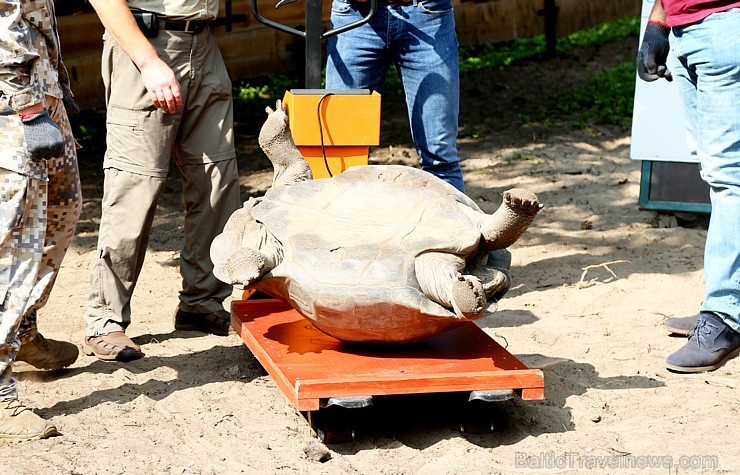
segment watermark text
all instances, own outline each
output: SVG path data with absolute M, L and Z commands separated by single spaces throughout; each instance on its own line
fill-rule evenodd
M 536 470 L 549 469 L 602 469 L 606 468 L 617 469 L 680 469 L 684 470 L 701 469 L 719 469 L 719 457 L 715 455 L 684 455 L 677 457 L 666 455 L 632 455 L 628 454 L 610 455 L 593 455 L 574 452 L 557 453 L 552 451 L 535 453 L 515 452 L 515 468 L 527 468 Z

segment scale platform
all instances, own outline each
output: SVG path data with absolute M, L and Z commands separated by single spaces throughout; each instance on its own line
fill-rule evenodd
M 452 392 L 468 392 L 480 394 L 513 394 L 527 400 L 544 399 L 544 378 L 541 370 L 528 368 L 472 322 L 412 345 L 380 347 L 345 343 L 323 333 L 282 300 L 234 300 L 231 305 L 232 325 L 254 355 L 298 411 L 312 412 L 327 406 L 327 400 L 343 401 L 376 396 Z

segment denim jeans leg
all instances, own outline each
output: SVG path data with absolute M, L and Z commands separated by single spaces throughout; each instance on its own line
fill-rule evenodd
M 459 86 L 458 45 L 454 27 L 454 16 L 450 0 L 430 0 L 407 5 L 382 3 L 370 23 L 329 38 L 327 44 L 326 88 L 366 88 L 381 92 L 391 61 L 397 66 L 404 87 L 412 135 L 422 169 L 432 173 L 463 191 L 463 181 L 456 147 L 459 103 Z M 360 19 L 367 13 L 369 2 L 359 3 L 346 0 L 334 0 L 332 4 L 331 27 L 336 28 Z
M 380 34 L 382 24 L 387 21 L 387 9 L 379 6 L 376 14 L 370 22 L 358 27 L 328 38 L 327 45 L 326 89 L 368 89 L 381 92 L 390 64 L 390 60 L 387 44 L 387 37 Z M 359 20 L 367 13 L 369 2 L 362 4 L 341 0 L 334 0 L 332 4 L 331 28 L 334 29 Z
M 420 2 L 416 8 L 405 8 L 402 13 L 408 17 L 400 16 L 399 11 L 392 11 L 404 27 L 391 44 L 392 55 L 400 74 L 405 91 L 412 136 L 420 161 L 421 168 L 446 181 L 463 192 L 464 188 L 457 148 L 459 105 L 459 66 L 458 47 L 452 5 L 448 0 L 437 0 L 428 2 Z
M 678 61 L 674 65 L 674 73 L 686 106 L 686 113 L 690 130 L 693 126 L 697 155 L 700 161 L 702 178 L 710 185 L 712 212 L 705 248 L 704 264 L 706 293 L 701 311 L 714 313 L 736 331 L 740 331 L 740 141 L 740 51 L 737 47 L 737 33 L 740 29 L 740 8 L 712 15 L 698 23 L 674 30 L 673 47 Z

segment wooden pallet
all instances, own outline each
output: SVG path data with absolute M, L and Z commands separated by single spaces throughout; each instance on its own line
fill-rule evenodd
M 544 399 L 544 378 L 541 370 L 528 368 L 471 321 L 458 328 L 435 336 L 413 345 L 381 348 L 344 343 L 321 332 L 286 303 L 279 300 L 263 300 L 237 300 L 231 304 L 232 325 L 258 360 L 298 411 L 319 411 L 322 402 L 330 398 L 344 398 L 407 394 L 480 391 L 512 390 L 524 400 Z

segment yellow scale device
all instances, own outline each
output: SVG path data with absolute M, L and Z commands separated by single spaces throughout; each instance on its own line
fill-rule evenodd
M 299 89 L 286 91 L 283 102 L 287 109 L 292 136 L 299 150 L 310 166 L 314 179 L 331 177 L 353 166 L 368 164 L 369 146 L 379 145 L 380 123 L 380 96 L 376 91 L 362 90 L 341 90 Z
M 305 39 L 305 73 L 306 89 L 293 89 L 286 92 L 283 101 L 287 108 L 293 139 L 311 168 L 314 178 L 325 178 L 341 172 L 352 166 L 368 164 L 369 146 L 379 145 L 380 119 L 380 96 L 377 92 L 364 89 L 331 90 L 321 89 L 322 49 L 322 40 L 329 37 L 360 26 L 370 21 L 377 10 L 377 0 L 370 0 L 370 8 L 367 15 L 358 21 L 323 32 L 322 0 L 306 0 L 305 21 L 305 32 L 265 18 L 260 14 L 256 0 L 251 0 L 251 9 L 256 19 L 267 26 L 297 37 Z M 275 5 L 275 9 L 298 0 L 282 0 Z

